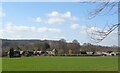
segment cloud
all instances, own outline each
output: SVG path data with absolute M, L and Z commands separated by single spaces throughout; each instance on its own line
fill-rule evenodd
M 57 28 L 53 28 L 41 27 L 27 26 L 20 26 L 12 25 L 14 24 L 10 22 L 6 24 L 4 30 L 5 31 L 9 33 L 21 33 L 34 32 L 34 33 L 41 32 L 63 32 L 61 30 Z M 1 32 L 1 31 L 0 30 L 0 32 Z
M 47 14 L 48 17 L 53 17 L 57 18 L 55 17 L 62 18 L 75 19 L 77 19 L 77 17 L 73 16 L 71 12 L 69 11 L 68 11 L 64 13 L 60 13 L 56 11 L 54 11 L 52 12 Z
M 73 16 L 73 17 L 69 19 L 73 21 L 78 21 L 79 19 L 77 17 Z
M 42 22 L 42 19 L 40 17 L 36 17 L 38 18 L 35 18 L 35 22 Z
M 5 15 L 6 14 L 0 11 L 0 18 L 4 17 Z
M 59 29 L 55 28 L 53 28 L 42 27 L 38 28 L 38 31 L 41 32 L 63 32 Z
M 45 27 L 38 28 L 38 31 L 41 32 L 47 32 L 48 30 L 48 28 L 46 27 Z
M 62 30 L 54 28 L 49 28 L 48 30 L 51 32 L 62 32 Z
M 89 33 L 93 33 L 91 32 L 95 31 L 95 27 L 91 27 L 89 28 L 83 25 L 77 24 L 73 24 L 69 27 L 73 30 L 78 30 L 80 34 L 84 34 L 85 35 Z
M 62 24 L 66 21 L 62 18 L 49 18 L 47 21 L 48 24 Z
M 77 30 L 78 26 L 80 30 L 80 34 L 95 34 L 93 35 L 97 34 L 97 32 L 101 30 L 100 28 L 92 26 L 93 27 L 88 27 L 83 25 L 83 26 L 80 27 L 77 25 L 72 26 L 74 27 L 75 30 L 75 26 Z
M 73 24 L 72 26 L 71 24 L 71 29 L 79 29 L 80 27 L 80 25 L 78 24 Z
M 64 12 L 66 13 L 61 13 L 57 11 L 53 11 L 50 13 L 45 14 L 48 16 L 44 19 L 40 18 L 41 17 L 36 17 L 35 20 L 35 22 L 41 23 L 41 22 L 49 24 L 57 24 L 55 25 L 59 24 L 62 24 L 71 23 L 78 20 L 78 19 L 75 15 L 74 17 L 70 11 Z
M 57 34 L 62 32 L 62 30 L 57 28 L 42 27 L 31 26 L 21 25 L 17 25 L 10 22 L 6 23 L 3 27 L 3 29 L 0 29 L 0 38 L 7 38 L 14 39 L 18 39 L 23 38 L 21 39 L 28 38 L 41 38 L 42 39 L 47 37 L 45 36 L 49 36 L 49 37 L 57 33 Z
M 70 22 L 77 21 L 79 19 L 77 17 L 73 16 L 71 12 L 69 11 L 68 11 L 64 13 L 60 13 L 56 11 L 54 11 L 52 12 L 47 14 L 48 18 L 47 20 L 48 24 L 64 24 Z
M 60 15 L 64 18 L 72 18 L 72 16 L 71 12 L 67 11 L 69 12 L 67 12 L 63 14 Z
M 0 29 L 0 39 L 3 35 L 3 29 Z
M 9 32 L 10 33 L 22 32 L 26 32 L 31 31 L 29 32 L 34 32 L 36 28 L 32 26 L 18 26 L 12 25 L 14 24 L 10 22 L 6 24 L 5 27 L 5 31 Z
M 102 43 L 105 43 L 107 44 L 109 41 L 109 43 L 115 41 L 113 40 L 117 40 L 117 34 L 116 30 L 115 30 L 108 35 L 106 37 L 106 33 L 109 29 L 102 30 L 102 28 L 91 26 L 93 27 L 90 27 L 82 26 L 82 29 L 80 30 L 80 34 L 82 34 L 86 35 L 90 38 L 91 42 L 94 43 L 102 41 Z M 106 38 L 103 40 L 101 39 Z M 90 36 L 88 36 L 88 35 L 89 35 Z M 114 38 L 113 39 L 113 37 L 114 37 Z M 104 45 L 105 45 L 105 44 L 104 44 Z
M 62 15 L 56 11 L 54 11 L 51 13 L 46 14 L 49 16 L 47 17 L 60 17 Z
M 49 24 L 57 24 L 55 25 L 60 24 L 65 24 L 69 22 L 70 23 L 71 23 L 78 20 L 78 19 L 75 15 L 74 17 L 70 11 L 64 12 L 66 13 L 61 13 L 57 11 L 52 11 L 51 13 L 47 13 L 46 16 L 48 16 L 44 19 L 40 18 L 41 17 L 37 17 L 35 18 L 35 22 L 37 22 L 41 23 L 41 22 Z
M 95 26 L 88 28 L 86 28 L 86 30 L 89 34 L 90 33 L 94 34 L 98 32 L 99 30 L 100 32 L 100 28 L 94 27 Z
M 0 19 L 1 19 L 6 15 L 3 11 L 3 9 L 4 8 L 0 7 Z

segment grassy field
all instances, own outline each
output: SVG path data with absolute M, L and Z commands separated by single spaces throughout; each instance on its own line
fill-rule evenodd
M 117 64 L 118 66 L 118 58 L 116 57 L 51 57 L 53 56 L 47 57 L 48 56 L 44 57 L 30 57 L 14 58 L 3 58 L 2 62 L 3 60 L 2 67 L 3 71 L 117 71 L 118 67 Z
M 2 58 L 0 58 L 0 72 L 2 72 Z

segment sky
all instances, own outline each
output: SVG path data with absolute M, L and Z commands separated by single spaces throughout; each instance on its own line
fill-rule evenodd
M 69 42 L 75 39 L 79 41 L 81 43 L 79 44 L 88 43 L 92 43 L 91 38 L 87 35 L 90 33 L 95 31 L 96 30 L 101 30 L 105 27 L 107 23 L 108 23 L 110 27 L 113 23 L 114 24 L 118 23 L 118 16 L 117 14 L 111 15 L 112 11 L 110 14 L 102 15 L 102 13 L 101 13 L 94 18 L 90 19 L 88 19 L 89 15 L 89 12 L 94 11 L 94 9 L 100 5 L 102 3 L 97 3 L 95 4 L 91 3 L 65 2 L 2 2 L 4 3 L 0 3 L 1 7 L 0 8 L 0 21 L 1 19 L 0 28 L 0 38 L 9 39 L 38 39 L 45 40 L 43 39 L 52 40 L 57 40 L 64 39 Z M 112 33 L 104 40 L 98 44 L 102 45 L 106 45 L 110 46 L 117 45 L 118 42 L 116 41 L 118 40 L 117 35 L 117 29 Z M 117 8 L 116 9 L 117 11 Z
M 119 2 L 119 0 L 0 0 L 3 2 L 107 2 L 105 1 L 114 2 Z

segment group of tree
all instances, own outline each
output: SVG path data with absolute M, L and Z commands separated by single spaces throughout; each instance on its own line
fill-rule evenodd
M 66 41 L 65 39 L 57 40 L 59 41 L 53 40 L 5 40 L 5 38 L 2 42 L 3 46 L 2 44 L 2 52 L 6 52 L 10 51 L 10 48 L 13 48 L 17 50 L 28 51 L 44 51 L 42 52 L 47 51 L 53 51 L 51 50 L 55 49 L 57 50 L 57 54 L 78 54 L 82 51 L 91 52 L 93 52 L 102 51 L 100 52 L 105 51 L 116 51 L 119 49 L 115 46 L 110 47 L 106 46 L 95 45 L 88 43 L 84 43 L 83 45 L 79 45 L 81 44 L 76 40 L 71 41 L 73 42 L 66 42 Z

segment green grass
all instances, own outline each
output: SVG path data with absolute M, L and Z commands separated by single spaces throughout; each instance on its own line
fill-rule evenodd
M 118 58 L 116 57 L 51 57 L 53 56 L 47 57 L 48 56 L 44 57 L 45 56 L 41 57 L 30 57 L 14 58 L 3 58 L 3 64 L 2 64 L 3 66 L 2 67 L 3 71 L 117 71 L 118 69 Z
M 0 58 L 0 72 L 2 72 L 2 58 Z

